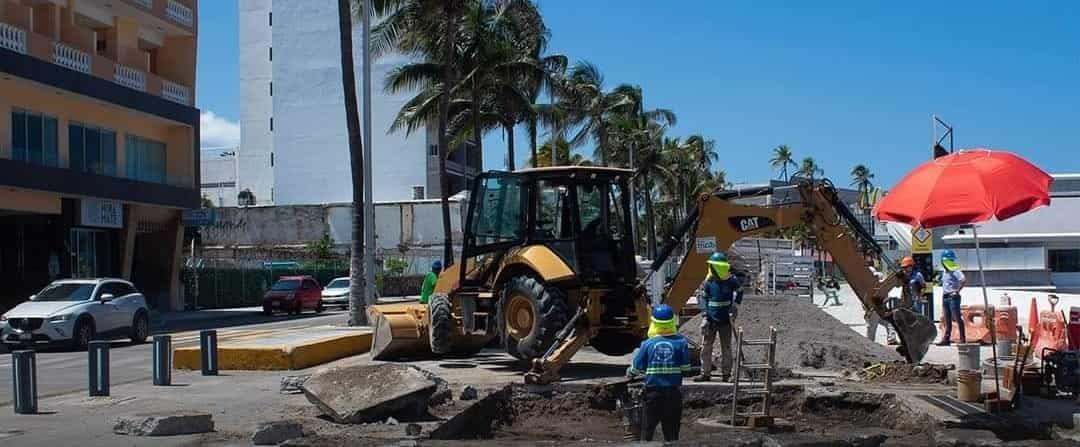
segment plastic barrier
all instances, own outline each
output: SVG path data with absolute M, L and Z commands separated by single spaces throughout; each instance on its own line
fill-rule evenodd
M 1069 332 L 1069 343 L 1068 341 L 1069 350 L 1080 350 L 1080 307 L 1073 306 L 1070 310 L 1069 324 L 1068 328 Z
M 1059 350 L 1063 350 L 1067 347 L 1066 342 L 1066 324 L 1063 314 L 1055 310 L 1044 310 L 1039 313 L 1039 335 L 1035 347 L 1034 356 L 1041 358 L 1043 349 L 1048 348 Z
M 968 343 L 978 343 L 986 345 L 992 343 L 992 339 L 986 318 L 990 313 L 986 311 L 984 305 L 961 305 L 961 317 L 965 326 L 965 338 Z M 995 325 L 998 341 L 1016 341 L 1016 329 L 1018 322 L 1018 312 L 1015 306 L 1009 306 L 997 307 L 991 306 L 990 310 L 996 317 Z M 955 343 L 959 341 L 958 329 L 953 328 L 952 339 Z M 944 319 L 939 322 L 939 332 L 944 334 Z

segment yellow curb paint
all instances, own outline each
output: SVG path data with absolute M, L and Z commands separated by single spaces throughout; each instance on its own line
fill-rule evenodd
M 370 332 L 359 333 L 351 332 L 346 334 L 327 337 L 296 345 L 256 346 L 238 347 L 218 346 L 218 362 L 220 370 L 285 370 L 302 369 L 326 363 L 346 357 L 368 352 L 371 348 L 372 336 Z M 174 348 L 173 365 L 174 369 L 197 370 L 201 367 L 200 351 L 198 347 Z

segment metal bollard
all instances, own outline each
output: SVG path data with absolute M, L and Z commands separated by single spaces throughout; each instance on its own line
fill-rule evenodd
M 30 350 L 12 351 L 14 394 L 14 409 L 16 414 L 33 414 L 37 413 L 36 355 L 34 351 Z
M 216 376 L 218 373 L 217 348 L 217 335 L 216 330 L 205 330 L 200 332 L 201 371 L 203 376 Z
M 153 340 L 153 384 L 156 386 L 167 386 L 171 385 L 171 371 L 172 361 L 171 336 L 165 335 L 156 335 Z
M 110 342 L 106 341 L 92 341 L 88 343 L 89 369 L 89 396 L 109 396 L 110 392 L 109 352 Z

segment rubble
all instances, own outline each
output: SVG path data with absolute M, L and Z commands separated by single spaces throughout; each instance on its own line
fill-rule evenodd
M 465 386 L 460 395 L 458 399 L 464 401 L 473 400 L 477 399 L 478 395 L 477 391 L 474 387 L 470 386 Z
M 799 298 L 749 295 L 743 298 L 734 326 L 743 328 L 745 337 L 757 339 L 768 337 L 770 326 L 777 329 L 777 341 L 775 355 L 775 363 L 779 371 L 809 368 L 838 371 L 865 367 L 872 363 L 889 362 L 902 359 L 894 350 L 870 341 L 815 305 Z M 696 343 L 701 343 L 701 314 L 681 325 L 680 332 Z M 758 358 L 758 351 L 746 355 Z M 719 350 L 714 353 L 719 358 Z
M 402 418 L 418 417 L 425 412 L 431 398 L 438 386 L 429 373 L 413 366 L 393 364 L 379 364 L 329 368 L 315 373 L 302 387 L 307 399 L 335 421 L 344 424 L 354 424 L 381 421 L 391 416 Z
M 280 394 L 302 394 L 302 387 L 307 380 L 310 379 L 311 375 L 300 375 L 296 376 L 285 376 L 281 378 Z
M 1003 445 L 1003 442 L 992 432 L 988 430 L 962 429 L 943 429 L 935 431 L 934 435 L 935 445 L 939 447 L 990 447 Z
M 421 434 L 422 428 L 419 424 L 410 423 L 405 426 L 405 432 L 407 436 L 418 436 Z
M 303 437 L 303 432 L 302 425 L 296 422 L 290 421 L 277 421 L 273 422 L 259 424 L 253 434 L 251 440 L 254 445 L 277 445 L 288 440 Z
M 132 416 L 120 417 L 116 422 L 113 428 L 113 433 L 134 436 L 167 436 L 204 433 L 214 431 L 214 424 L 211 413 L 182 412 L 169 414 L 143 414 Z

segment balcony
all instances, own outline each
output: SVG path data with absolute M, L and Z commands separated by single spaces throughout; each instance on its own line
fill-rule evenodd
M 128 88 L 160 97 L 166 100 L 190 107 L 194 104 L 190 87 L 162 78 L 151 73 L 121 64 L 103 56 L 89 53 L 78 48 L 74 45 L 53 40 L 46 36 L 29 32 L 11 24 L 0 22 L 0 48 L 35 57 L 75 71 L 105 79 Z
M 176 0 L 126 0 L 126 2 L 134 6 L 139 10 L 148 15 L 175 25 L 187 31 L 191 31 L 195 24 L 195 13 L 190 1 Z
M 192 9 L 181 3 L 175 0 L 168 0 L 166 11 L 166 15 L 170 20 L 190 28 L 194 23 L 194 15 Z

